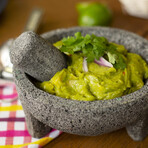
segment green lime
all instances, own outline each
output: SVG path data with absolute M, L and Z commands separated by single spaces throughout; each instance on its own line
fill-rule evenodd
M 106 26 L 110 24 L 112 19 L 112 14 L 110 10 L 106 5 L 99 3 L 94 3 L 96 2 L 91 3 L 87 2 L 82 2 L 84 3 L 78 3 L 77 6 L 76 5 L 79 14 L 78 23 L 81 26 L 98 26 L 98 25 L 102 26 Z

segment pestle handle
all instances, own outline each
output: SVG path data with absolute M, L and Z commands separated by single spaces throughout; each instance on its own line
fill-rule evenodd
M 13 43 L 12 48 L 10 52 L 10 56 L 12 64 L 13 64 L 14 68 L 18 69 L 30 75 L 36 79 L 40 81 L 48 81 L 56 72 L 61 70 L 66 67 L 66 61 L 64 55 L 56 48 L 48 42 L 43 38 L 35 33 L 30 31 L 29 31 L 21 34 Z

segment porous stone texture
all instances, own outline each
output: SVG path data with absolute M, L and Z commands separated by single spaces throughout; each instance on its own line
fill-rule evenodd
M 11 61 L 16 68 L 21 70 L 22 71 L 27 73 L 33 77 L 40 81 L 46 81 L 50 79 L 56 72 L 66 67 L 66 61 L 63 53 L 62 53 L 51 44 L 41 37 L 33 32 L 29 31 L 21 34 L 13 43 L 12 48 L 10 51 Z
M 31 135 L 33 135 L 31 136 L 35 138 L 42 137 L 48 134 L 51 129 L 52 128 L 47 125 L 43 123 L 38 120 L 33 116 L 31 116 L 33 115 L 24 108 L 23 110 L 24 110 L 26 122 L 27 124 L 27 128 L 30 134 Z
M 35 127 L 28 130 L 35 130 L 36 128 L 40 128 L 40 122 L 50 127 L 58 129 L 64 132 L 81 135 L 92 136 L 98 135 L 114 131 L 121 128 L 126 127 L 128 133 L 132 139 L 137 141 L 143 139 L 147 136 L 148 120 L 147 112 L 148 110 L 148 81 L 146 80 L 144 86 L 139 90 L 127 95 L 117 98 L 109 100 L 87 101 L 79 101 L 62 98 L 45 92 L 35 87 L 35 86 L 32 82 L 32 78 L 28 75 L 14 67 L 14 76 L 17 87 L 18 92 L 24 109 L 29 113 L 37 120 L 39 121 L 38 124 L 32 123 Z M 98 36 L 104 36 L 110 41 L 120 44 L 124 45 L 129 51 L 139 54 L 148 62 L 148 41 L 141 37 L 132 33 L 123 30 L 111 28 L 95 27 L 73 27 L 75 28 L 63 29 L 56 30 L 43 34 L 42 37 L 43 37 L 52 44 L 53 43 L 65 37 L 69 36 L 74 35 L 75 32 L 80 31 L 83 35 L 90 34 L 94 34 Z M 41 128 L 41 133 L 37 135 L 40 137 L 43 135 Z M 37 121 L 31 120 L 26 122 L 35 122 Z M 30 133 L 34 133 L 34 136 L 36 131 L 30 131 Z M 52 58 L 57 58 L 56 55 Z M 47 127 L 47 131 L 49 130 Z

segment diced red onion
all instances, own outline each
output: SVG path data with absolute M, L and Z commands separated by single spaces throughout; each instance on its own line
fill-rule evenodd
M 88 68 L 87 64 L 86 57 L 84 57 L 83 62 L 83 68 L 84 72 L 88 72 Z
M 96 60 L 95 58 L 94 62 L 99 65 L 107 67 L 113 67 L 113 65 L 105 59 L 102 57 L 101 56 L 99 60 Z

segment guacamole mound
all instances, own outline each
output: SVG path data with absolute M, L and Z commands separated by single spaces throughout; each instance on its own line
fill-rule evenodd
M 148 78 L 148 66 L 146 62 L 138 55 L 134 53 L 128 53 L 124 46 L 115 44 L 113 43 L 117 48 L 118 52 L 120 52 L 125 60 L 127 65 L 126 68 L 122 69 L 116 69 L 113 67 L 107 67 L 99 65 L 93 62 L 91 62 L 87 64 L 88 68 L 88 72 L 85 72 L 83 68 L 83 60 L 84 58 L 81 53 L 75 53 L 71 56 L 68 57 L 72 60 L 71 61 L 68 67 L 58 72 L 52 77 L 50 81 L 46 81 L 39 84 L 39 88 L 51 94 L 53 94 L 60 97 L 69 99 L 85 101 L 104 100 L 111 99 L 125 95 L 133 92 L 143 87 L 144 83 L 143 80 Z

